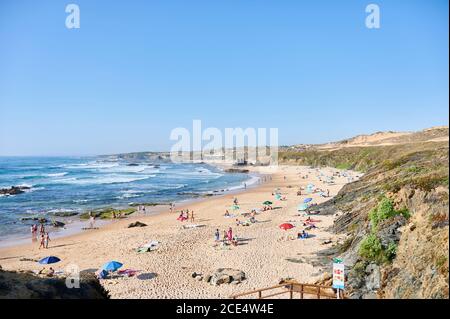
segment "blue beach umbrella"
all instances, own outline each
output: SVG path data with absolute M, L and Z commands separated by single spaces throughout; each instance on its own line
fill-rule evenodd
M 40 264 L 51 264 L 59 262 L 61 260 L 58 257 L 54 256 L 50 256 L 46 257 L 40 260 L 39 261 Z
M 121 267 L 122 267 L 123 264 L 119 262 L 115 261 L 110 261 L 103 265 L 102 270 L 111 271 L 115 271 Z
M 312 198 L 307 198 L 306 199 L 305 198 L 303 202 L 305 203 L 309 203 L 308 202 L 312 201 Z

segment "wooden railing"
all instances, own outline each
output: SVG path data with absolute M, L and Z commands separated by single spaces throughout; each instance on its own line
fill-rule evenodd
M 258 289 L 243 293 L 236 294 L 231 296 L 232 299 L 243 298 L 251 298 L 254 294 L 257 299 L 267 299 L 272 297 L 279 296 L 286 294 L 289 294 L 289 299 L 294 299 L 297 293 L 300 299 L 311 299 L 315 298 L 319 299 L 323 298 L 328 299 L 337 299 L 338 297 L 337 294 L 332 287 L 319 285 L 298 283 L 296 282 L 287 282 L 278 285 L 266 288 Z M 342 299 L 346 298 L 345 297 L 341 290 L 338 298 Z M 263 292 L 270 292 L 270 294 L 264 294 L 263 296 Z M 274 291 L 281 289 L 281 291 Z

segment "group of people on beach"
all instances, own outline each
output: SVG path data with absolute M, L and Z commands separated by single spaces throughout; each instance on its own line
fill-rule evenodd
M 44 248 L 44 249 L 48 249 L 48 245 L 50 240 L 50 237 L 48 232 L 46 232 L 44 223 L 41 223 L 39 227 L 40 239 L 40 244 L 39 249 Z M 32 238 L 35 239 L 36 239 L 38 231 L 38 225 L 34 224 L 31 226 L 31 230 Z
M 179 218 L 178 216 L 177 220 L 182 221 L 186 221 L 195 222 L 195 220 L 194 211 L 189 211 L 189 209 L 185 209 L 187 210 L 181 210 L 180 213 Z
M 221 245 L 231 244 L 235 246 L 237 246 L 237 240 L 234 236 L 233 238 L 233 232 L 232 227 L 229 227 L 228 230 L 224 230 L 223 232 L 222 241 L 221 238 L 219 229 L 216 229 L 214 236 L 215 242 L 220 242 L 223 244 Z

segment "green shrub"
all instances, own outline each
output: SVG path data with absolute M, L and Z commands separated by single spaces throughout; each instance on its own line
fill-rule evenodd
M 413 165 L 409 167 L 405 170 L 408 172 L 416 174 L 421 172 L 423 170 L 422 168 L 415 165 Z
M 399 210 L 395 210 L 392 201 L 385 197 L 383 197 L 375 208 L 370 211 L 369 216 L 372 226 L 372 230 L 375 231 L 378 224 L 382 221 L 393 217 L 399 215 L 401 215 L 407 219 L 410 217 L 410 212 L 405 208 Z
M 348 163 L 343 163 L 336 165 L 337 170 L 338 169 L 347 170 L 351 169 L 352 165 Z
M 391 262 L 395 258 L 397 251 L 397 246 L 394 242 L 389 243 L 387 247 L 383 247 L 382 243 L 376 235 L 372 233 L 363 239 L 360 245 L 359 250 L 359 255 L 366 260 L 371 262 L 375 262 L 381 264 L 387 262 Z
M 374 234 L 370 234 L 362 240 L 362 241 L 359 248 L 359 255 L 364 258 L 370 261 L 374 261 L 379 262 L 383 261 L 383 248 L 381 243 L 377 236 Z

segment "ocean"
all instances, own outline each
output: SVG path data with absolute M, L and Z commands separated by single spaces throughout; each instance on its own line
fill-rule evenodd
M 32 221 L 20 219 L 30 217 L 43 217 L 50 220 L 55 219 L 52 213 L 72 211 L 81 213 L 93 209 L 109 207 L 125 208 L 134 203 L 160 203 L 177 202 L 190 199 L 197 194 L 214 193 L 242 188 L 244 183 L 250 184 L 255 181 L 255 177 L 240 173 L 226 173 L 220 169 L 204 163 L 197 164 L 191 163 L 146 162 L 132 163 L 121 160 L 108 160 L 98 157 L 0 157 L 0 188 L 8 188 L 12 186 L 24 186 L 31 187 L 23 193 L 15 195 L 0 195 L 0 242 L 9 238 L 28 235 Z

